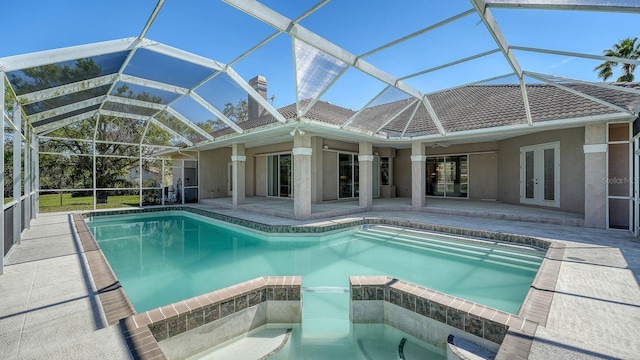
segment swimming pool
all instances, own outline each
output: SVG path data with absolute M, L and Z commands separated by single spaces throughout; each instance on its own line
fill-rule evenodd
M 323 235 L 301 234 L 268 236 L 188 213 L 171 212 L 159 214 L 138 214 L 134 216 L 114 216 L 94 217 L 87 223 L 137 312 L 144 311 L 264 275 L 302 275 L 305 294 L 348 291 L 348 275 L 387 275 L 501 310 L 517 314 L 544 256 L 542 251 L 497 245 L 489 242 L 469 241 L 452 236 L 383 226 L 359 227 Z

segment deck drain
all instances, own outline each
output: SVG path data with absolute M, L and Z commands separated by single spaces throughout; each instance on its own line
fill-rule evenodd
M 573 260 L 576 261 L 584 262 L 587 260 L 577 257 L 568 256 L 567 259 Z

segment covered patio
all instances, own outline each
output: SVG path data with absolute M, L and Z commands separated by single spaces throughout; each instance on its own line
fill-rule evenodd
M 573 226 L 583 226 L 584 219 L 583 215 L 546 208 L 513 205 L 492 201 L 462 199 L 428 198 L 424 207 L 420 208 L 417 212 L 494 219 L 498 219 Z M 260 197 L 247 197 L 244 203 L 236 208 L 247 212 L 295 219 L 293 208 L 294 204 L 292 200 Z M 361 207 L 358 200 L 344 200 L 312 204 L 311 211 L 311 219 L 320 219 L 353 214 L 359 214 L 367 216 L 365 208 Z M 385 211 L 391 214 L 415 211 L 412 207 L 411 198 L 375 198 L 371 211 Z M 200 204 L 233 209 L 233 198 L 200 199 Z

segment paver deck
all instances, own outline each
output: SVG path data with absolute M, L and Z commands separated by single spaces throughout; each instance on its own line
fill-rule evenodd
M 534 236 L 560 241 L 566 245 L 546 325 L 537 327 L 529 359 L 584 358 L 636 358 L 640 352 L 640 339 L 637 335 L 640 319 L 640 242 L 626 231 L 604 230 L 526 221 L 516 221 L 485 217 L 452 215 L 433 212 L 377 211 L 304 221 L 300 221 L 242 210 L 236 210 L 210 205 L 194 205 L 200 208 L 254 221 L 272 224 L 296 224 L 333 221 L 362 217 L 382 217 Z M 127 359 L 131 356 L 118 325 L 108 326 L 101 308 L 82 247 L 74 231 L 70 214 L 39 214 L 32 224 L 21 244 L 16 246 L 0 279 L 0 347 L 3 359 L 60 358 Z

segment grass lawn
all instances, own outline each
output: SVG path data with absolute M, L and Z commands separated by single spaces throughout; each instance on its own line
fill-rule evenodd
M 78 210 L 93 210 L 93 196 L 81 197 L 71 197 L 71 193 L 63 193 L 62 195 L 58 194 L 54 194 L 40 195 L 39 201 L 40 205 L 40 212 L 54 212 Z M 117 196 L 113 196 L 108 196 L 106 204 L 97 204 L 97 208 L 100 209 L 126 207 L 135 207 L 139 206 L 139 195 L 129 195 Z

